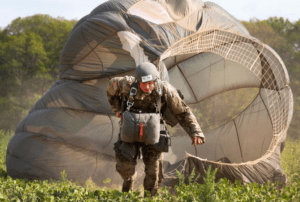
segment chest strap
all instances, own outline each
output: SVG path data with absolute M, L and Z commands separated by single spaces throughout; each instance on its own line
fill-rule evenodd
M 155 97 L 156 103 L 155 101 L 154 105 L 156 109 L 156 113 L 160 113 L 161 105 L 161 99 L 163 88 L 163 82 L 159 81 L 156 81 L 156 85 L 158 86 L 158 89 L 153 92 L 153 94 Z M 127 100 L 126 104 L 127 106 L 126 110 L 130 111 L 130 109 L 134 104 L 134 97 L 136 96 L 138 89 L 138 82 L 133 82 L 131 86 L 130 91 L 127 97 Z

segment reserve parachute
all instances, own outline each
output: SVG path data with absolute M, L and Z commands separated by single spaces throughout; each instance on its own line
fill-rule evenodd
M 182 0 L 112 0 L 99 5 L 89 14 L 77 22 L 64 46 L 59 65 L 59 79 L 34 106 L 18 126 L 7 148 L 7 157 L 6 162 L 8 175 L 12 177 L 34 179 L 60 179 L 63 169 L 67 174 L 67 178 L 85 184 L 86 180 L 93 181 L 97 186 L 102 186 L 105 179 L 110 178 L 113 185 L 120 185 L 123 181 L 116 171 L 113 145 L 117 140 L 119 132 L 119 120 L 111 110 L 105 94 L 109 79 L 117 76 L 134 75 L 136 66 L 144 62 L 152 62 L 157 66 L 162 80 L 168 81 L 184 94 L 185 101 L 192 109 L 199 122 L 206 137 L 206 143 L 195 150 L 188 135 L 178 126 L 172 127 L 172 145 L 168 153 L 164 153 L 164 170 L 165 174 L 164 185 L 174 185 L 177 177 L 175 169 L 179 170 L 187 177 L 193 169 L 203 176 L 209 165 L 218 169 L 217 179 L 225 177 L 232 181 L 264 183 L 268 181 L 286 183 L 286 177 L 280 165 L 280 155 L 283 149 L 288 127 L 291 121 L 293 108 L 293 99 L 286 68 L 281 59 L 273 49 L 251 36 L 241 23 L 216 4 L 209 2 Z M 138 175 L 135 185 L 139 186 L 143 181 L 144 164 L 139 161 L 136 171 Z

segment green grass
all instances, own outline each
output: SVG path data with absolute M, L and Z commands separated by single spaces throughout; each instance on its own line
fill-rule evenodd
M 222 179 L 215 183 L 215 171 L 206 173 L 204 184 L 193 183 L 197 177 L 193 173 L 190 177 L 189 181 L 186 185 L 182 175 L 178 172 L 179 184 L 174 189 L 177 195 L 172 195 L 168 188 L 164 187 L 159 190 L 157 196 L 150 198 L 145 198 L 141 197 L 142 193 L 136 192 L 123 193 L 117 190 L 100 189 L 92 185 L 88 185 L 84 187 L 66 180 L 66 174 L 62 171 L 62 177 L 60 181 L 47 180 L 43 181 L 31 181 L 24 179 L 13 179 L 7 176 L 5 164 L 6 148 L 11 135 L 5 135 L 0 131 L 0 201 L 150 201 L 183 201 L 236 201 L 296 201 L 300 201 L 300 141 L 287 141 L 285 150 L 282 155 L 282 165 L 289 180 L 288 184 L 283 189 L 277 190 L 276 187 L 277 184 L 271 184 L 259 185 L 255 183 L 244 185 L 237 181 L 234 185 L 226 179 Z

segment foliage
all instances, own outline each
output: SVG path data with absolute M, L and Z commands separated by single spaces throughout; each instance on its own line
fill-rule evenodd
M 204 184 L 195 183 L 200 176 L 195 176 L 194 170 L 186 181 L 180 172 L 177 172 L 179 183 L 174 188 L 175 194 L 167 187 L 162 187 L 156 196 L 143 198 L 142 193 L 138 191 L 126 193 L 123 193 L 118 190 L 110 190 L 97 187 L 91 184 L 83 187 L 76 183 L 71 182 L 67 180 L 67 174 L 62 170 L 62 176 L 60 181 L 48 180 L 41 181 L 37 180 L 30 181 L 26 179 L 13 179 L 7 175 L 5 166 L 6 148 L 9 140 L 13 134 L 6 134 L 0 130 L 0 201 L 145 201 L 150 202 L 154 201 L 173 202 L 212 201 L 216 202 L 221 201 L 239 201 L 243 202 L 254 201 L 300 201 L 300 168 L 299 164 L 300 160 L 300 141 L 293 141 L 288 139 L 285 150 L 282 155 L 282 165 L 288 176 L 289 182 L 283 189 L 279 190 L 276 189 L 277 184 L 272 184 L 268 183 L 264 185 L 260 185 L 255 183 L 242 185 L 238 180 L 233 185 L 228 179 L 222 179 L 215 183 L 215 174 L 217 170 L 213 171 L 209 168 L 204 178 Z M 110 183 L 110 179 L 105 179 L 106 183 Z
M 282 166 L 284 170 L 287 175 L 289 180 L 293 182 L 300 178 L 300 140 L 288 140 L 286 143 L 286 148 L 285 146 L 284 151 L 281 157 L 282 161 Z
M 64 44 L 68 36 L 76 22 L 53 18 L 47 15 L 36 15 L 28 17 L 16 19 L 3 30 L 0 30 L 0 129 L 9 130 L 14 130 L 15 126 L 25 117 L 29 110 L 50 87 L 53 82 L 58 78 L 58 65 L 61 52 Z

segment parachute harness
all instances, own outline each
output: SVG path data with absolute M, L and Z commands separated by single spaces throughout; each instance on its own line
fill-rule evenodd
M 125 140 L 128 141 L 133 141 L 144 142 L 149 144 L 149 138 L 152 137 L 152 132 L 157 126 L 158 130 L 158 134 L 163 134 L 168 137 L 167 126 L 164 127 L 166 131 L 164 132 L 160 130 L 162 124 L 166 125 L 162 117 L 160 110 L 162 105 L 161 101 L 163 82 L 156 81 L 157 87 L 153 93 L 155 100 L 154 104 L 155 110 L 139 109 L 132 108 L 134 105 L 134 99 L 137 94 L 138 90 L 138 81 L 131 84 L 130 90 L 127 96 L 127 102 L 125 97 L 121 106 L 124 119 L 120 125 L 121 125 L 122 130 L 126 131 L 127 136 L 125 138 L 125 131 L 123 139 L 129 137 L 133 130 L 132 138 L 135 140 Z M 156 141 L 156 137 L 160 139 L 160 135 L 154 137 L 155 141 Z M 170 147 L 170 140 L 168 140 L 168 144 Z M 129 124 L 128 119 L 132 119 Z M 154 128 L 149 129 L 149 125 Z M 147 133 L 151 130 L 151 134 Z M 158 120 L 158 122 L 155 121 Z
M 126 110 L 129 111 L 134 104 L 134 97 L 137 93 L 138 86 L 138 82 L 134 82 L 133 84 L 132 82 L 131 88 L 129 94 L 127 98 L 127 103 L 126 101 L 127 106 Z M 154 91 L 156 102 L 155 101 L 154 105 L 156 109 L 156 113 L 160 113 L 161 103 L 162 90 L 160 86 L 161 85 L 158 85 L 159 87 L 157 91 Z M 158 83 L 157 81 L 156 83 Z
M 134 97 L 137 93 L 138 84 L 139 83 L 135 82 L 131 85 L 131 87 L 128 98 L 126 105 L 127 103 L 127 111 L 131 110 L 130 109 L 134 104 Z

